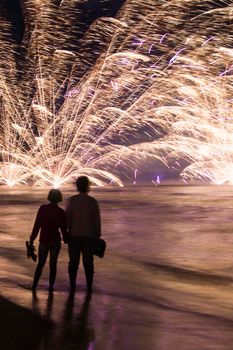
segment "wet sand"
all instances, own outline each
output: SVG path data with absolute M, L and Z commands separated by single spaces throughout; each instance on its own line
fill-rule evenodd
M 28 349 L 132 350 L 163 350 L 167 349 L 178 350 L 231 350 L 233 341 L 233 254 L 232 219 L 231 187 L 219 190 L 212 187 L 193 187 L 176 186 L 160 188 L 132 188 L 121 190 L 111 190 L 94 191 L 93 194 L 99 199 L 102 211 L 103 235 L 108 243 L 105 259 L 96 259 L 96 271 L 92 298 L 86 296 L 84 273 L 81 267 L 78 277 L 78 287 L 75 295 L 70 295 L 68 290 L 66 245 L 63 245 L 59 260 L 58 274 L 55 293 L 49 294 L 47 290 L 48 269 L 45 270 L 37 292 L 33 293 L 25 288 L 31 281 L 35 264 L 26 258 L 24 242 L 30 232 L 36 210 L 43 199 L 43 193 L 13 192 L 5 191 L 0 202 L 1 212 L 1 275 L 0 279 L 2 302 L 6 310 L 9 306 L 6 298 L 17 305 L 11 305 L 12 328 L 5 324 L 4 334 L 16 340 L 17 328 L 15 324 L 22 326 L 18 331 L 22 338 L 34 333 L 33 339 L 38 338 L 38 344 L 28 344 Z M 27 349 L 26 345 L 20 348 L 19 344 L 11 349 Z M 16 312 L 19 305 L 26 309 L 20 309 L 20 315 Z M 1 320 L 1 326 L 5 318 L 3 312 Z M 65 191 L 65 197 L 69 195 L 71 191 Z

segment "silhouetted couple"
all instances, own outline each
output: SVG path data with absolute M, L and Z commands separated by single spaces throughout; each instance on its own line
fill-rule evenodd
M 69 262 L 68 266 L 68 270 L 70 286 L 70 290 L 73 292 L 76 286 L 76 279 L 80 261 L 81 254 L 86 277 L 87 291 L 90 293 L 92 289 L 94 269 L 94 260 L 93 253 L 96 241 L 101 235 L 101 225 L 99 205 L 96 199 L 88 195 L 90 188 L 90 183 L 88 177 L 84 176 L 80 176 L 76 181 L 76 186 L 79 193 L 69 198 L 65 211 L 57 205 L 62 201 L 62 195 L 60 190 L 56 189 L 52 189 L 49 193 L 47 198 L 50 203 L 39 208 L 30 238 L 31 245 L 40 232 L 39 238 L 38 261 L 33 281 L 32 290 L 36 290 L 37 286 L 45 264 L 48 254 L 50 254 L 49 261 L 50 266 L 49 283 L 49 291 L 52 293 L 56 277 L 57 265 L 58 256 L 61 248 L 61 237 L 65 244 L 68 243 Z

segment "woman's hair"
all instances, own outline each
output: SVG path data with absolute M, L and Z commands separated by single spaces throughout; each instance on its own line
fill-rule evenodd
M 62 201 L 62 194 L 60 190 L 56 189 L 53 189 L 49 191 L 47 199 L 51 202 L 53 203 L 57 203 Z
M 76 186 L 78 191 L 83 193 L 87 193 L 89 190 L 90 182 L 87 176 L 81 176 L 77 178 L 76 182 Z

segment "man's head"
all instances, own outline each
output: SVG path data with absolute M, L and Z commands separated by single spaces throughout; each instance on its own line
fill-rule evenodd
M 60 190 L 56 189 L 53 189 L 49 191 L 47 199 L 52 203 L 57 203 L 62 201 L 62 194 Z
M 81 193 L 85 193 L 89 192 L 90 184 L 90 182 L 87 176 L 81 176 L 77 178 L 76 183 L 77 190 Z

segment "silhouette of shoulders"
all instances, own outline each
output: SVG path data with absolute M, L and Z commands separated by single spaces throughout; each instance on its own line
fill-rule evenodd
M 56 204 L 52 203 L 47 203 L 49 204 L 44 204 L 40 206 L 39 211 L 44 212 L 64 212 L 64 209 L 60 207 Z
M 84 193 L 80 193 L 75 195 L 74 194 L 71 198 L 70 196 L 70 202 L 73 203 L 83 202 L 96 203 L 97 205 L 97 200 L 93 197 L 88 194 Z

